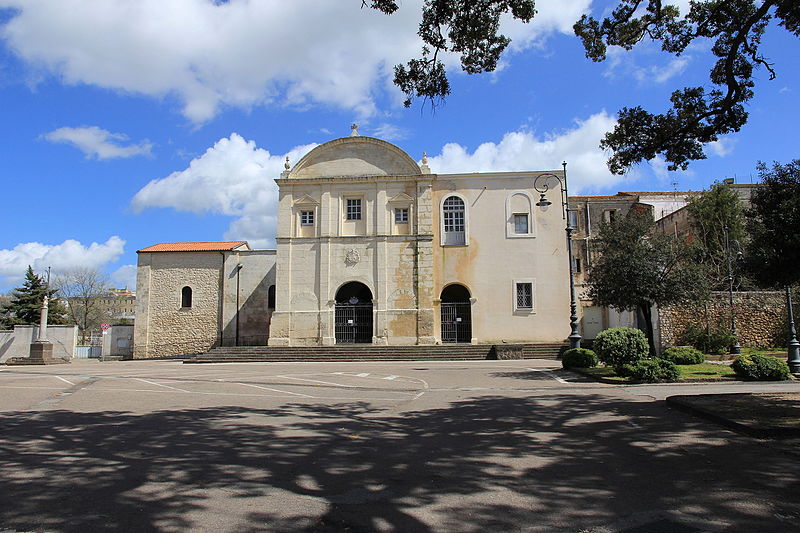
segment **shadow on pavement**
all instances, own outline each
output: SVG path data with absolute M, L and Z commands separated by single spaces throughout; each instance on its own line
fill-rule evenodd
M 290 405 L 270 410 L 233 407 L 157 411 L 142 415 L 120 412 L 80 413 L 59 410 L 30 413 L 3 413 L 0 423 L 1 528 L 61 531 L 136 531 L 204 529 L 188 516 L 206 507 L 213 491 L 225 490 L 235 504 L 258 498 L 262 506 L 241 512 L 229 530 L 322 531 L 516 531 L 580 531 L 638 513 L 671 510 L 721 519 L 740 531 L 792 531 L 797 524 L 798 458 L 774 453 L 755 442 L 664 407 L 663 403 L 633 402 L 597 395 L 555 395 L 538 398 L 483 397 L 454 403 L 445 408 L 395 414 L 370 409 L 365 405 Z M 319 503 L 320 514 L 299 519 L 285 516 L 277 493 Z

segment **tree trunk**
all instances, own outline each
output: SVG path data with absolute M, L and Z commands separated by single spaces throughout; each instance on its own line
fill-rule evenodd
M 652 306 L 649 304 L 639 304 L 638 307 L 640 312 L 644 319 L 645 325 L 645 331 L 648 341 L 650 355 L 651 359 L 656 357 L 656 351 L 654 339 L 654 335 L 651 311 Z

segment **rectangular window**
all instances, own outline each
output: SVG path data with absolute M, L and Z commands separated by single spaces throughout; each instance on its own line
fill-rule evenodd
M 310 226 L 314 224 L 314 211 L 301 211 L 301 225 L 306 226 Z
M 361 220 L 361 199 L 347 199 L 346 212 L 346 216 L 347 220 Z
M 444 211 L 444 228 L 446 232 L 464 232 L 464 211 Z
M 573 258 L 573 271 L 576 273 L 581 273 L 582 271 L 581 259 L 579 258 Z
M 603 211 L 604 222 L 609 223 L 613 223 L 615 219 L 616 215 L 616 210 L 612 209 L 608 210 Z
M 516 234 L 529 234 L 528 225 L 528 213 L 522 214 L 514 214 L 514 226 Z
M 516 283 L 516 309 L 533 309 L 533 304 L 532 283 L 525 282 L 523 283 Z
M 395 223 L 400 224 L 408 224 L 409 208 L 397 208 L 394 210 L 395 216 Z
M 577 231 L 578 227 L 578 212 L 574 211 L 568 211 L 568 218 L 569 226 Z

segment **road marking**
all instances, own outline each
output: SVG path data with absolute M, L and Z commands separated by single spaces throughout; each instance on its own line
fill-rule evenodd
M 387 376 L 380 379 L 389 380 L 394 380 L 399 376 L 392 375 Z
M 527 368 L 526 370 L 543 373 L 562 384 L 568 384 L 569 382 L 547 370 L 531 368 Z
M 270 388 L 252 384 L 242 383 L 233 383 L 237 385 L 247 386 L 269 391 L 282 393 L 297 396 L 309 398 L 316 398 L 315 396 L 297 393 Z
M 367 377 L 371 374 L 367 373 L 360 373 L 355 375 L 357 376 L 355 377 Z
M 358 386 L 352 385 L 341 384 L 337 383 L 324 381 L 304 378 L 300 378 L 291 376 L 281 375 L 277 375 L 276 377 L 280 378 L 311 382 L 316 383 L 336 386 L 338 387 L 355 388 Z
M 57 375 L 53 377 L 55 377 L 60 380 L 69 384 L 73 386 L 76 384 L 60 376 L 57 376 Z
M 174 387 L 151 381 L 141 378 L 134 378 L 135 380 L 149 384 L 166 388 L 182 392 L 188 393 L 191 391 L 189 391 L 175 387 Z

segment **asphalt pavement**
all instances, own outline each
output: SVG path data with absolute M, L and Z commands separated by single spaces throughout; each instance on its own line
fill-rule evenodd
M 399 531 L 408 532 L 561 531 L 590 532 L 796 531 L 800 522 L 800 439 L 756 438 L 668 406 L 665 397 L 725 393 L 800 393 L 800 383 L 732 384 L 614 385 L 597 383 L 558 368 L 558 361 L 517 361 L 183 365 L 178 361 L 80 362 L 54 367 L 0 367 L 0 531 Z

